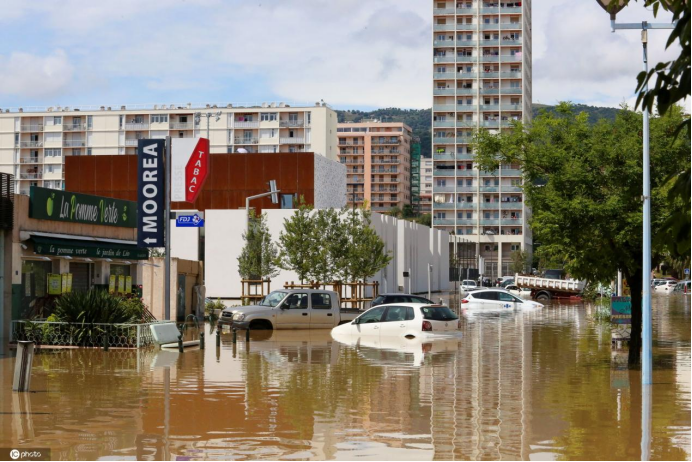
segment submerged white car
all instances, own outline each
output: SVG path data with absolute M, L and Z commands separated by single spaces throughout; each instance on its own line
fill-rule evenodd
M 658 284 L 653 288 L 654 292 L 659 293 L 664 293 L 668 294 L 672 293 L 674 289 L 678 282 L 678 281 L 671 280 L 667 280 L 663 282 Z
M 459 333 L 460 322 L 459 317 L 446 306 L 410 303 L 402 303 L 400 304 L 382 305 L 370 309 L 349 323 L 343 324 L 332 329 L 332 336 L 340 336 L 347 335 L 369 337 L 405 337 L 410 338 L 435 336 L 439 334 L 446 335 L 455 335 Z
M 518 286 L 512 284 L 505 286 L 505 290 L 506 290 L 512 294 L 524 299 L 530 299 L 532 290 L 528 288 L 522 288 Z
M 543 308 L 544 305 L 535 301 L 522 299 L 504 289 L 480 289 L 469 294 L 461 300 L 461 309 L 507 311 L 519 309 L 526 309 Z

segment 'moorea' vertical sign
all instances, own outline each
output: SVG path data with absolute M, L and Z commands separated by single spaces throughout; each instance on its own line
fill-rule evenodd
M 138 212 L 137 235 L 138 247 L 165 247 L 164 236 L 164 219 L 165 175 L 164 165 L 165 139 L 140 139 L 138 145 Z

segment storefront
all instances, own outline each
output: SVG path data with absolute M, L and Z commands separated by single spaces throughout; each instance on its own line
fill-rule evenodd
M 108 288 L 114 274 L 117 282 L 127 280 L 128 284 L 116 284 L 115 292 L 126 286 L 128 291 L 142 280 L 142 266 L 148 258 L 148 250 L 136 247 L 136 203 L 128 201 L 36 187 L 32 187 L 30 196 L 22 195 L 15 196 L 14 225 L 12 235 L 12 320 L 42 317 L 44 307 L 49 305 L 60 294 L 76 290 L 87 290 L 94 287 Z

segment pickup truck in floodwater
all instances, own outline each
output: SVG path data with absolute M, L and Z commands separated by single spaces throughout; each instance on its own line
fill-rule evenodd
M 339 296 L 336 292 L 324 290 L 304 289 L 287 289 L 273 291 L 267 295 L 256 305 L 224 308 L 218 321 L 220 329 L 225 325 L 240 329 L 330 329 L 343 323 L 350 322 L 363 312 L 357 309 L 341 309 Z

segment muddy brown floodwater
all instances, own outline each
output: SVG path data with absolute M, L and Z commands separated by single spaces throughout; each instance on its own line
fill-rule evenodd
M 384 460 L 611 459 L 640 460 L 642 420 L 640 373 L 623 367 L 627 354 L 611 351 L 610 330 L 589 321 L 590 308 L 582 305 L 553 305 L 537 311 L 463 316 L 461 340 L 439 342 L 367 341 L 348 346 L 332 340 L 328 331 L 254 332 L 248 346 L 240 335 L 235 349 L 229 333 L 222 335 L 222 348 L 215 348 L 214 335 L 207 334 L 207 349 L 184 352 L 69 350 L 39 352 L 34 362 L 31 394 L 11 393 L 14 353 L 0 357 L 0 447 L 51 447 L 53 459 L 291 459 L 377 459 Z M 690 297 L 679 296 L 654 296 L 654 363 L 650 455 L 651 460 L 690 460 Z

